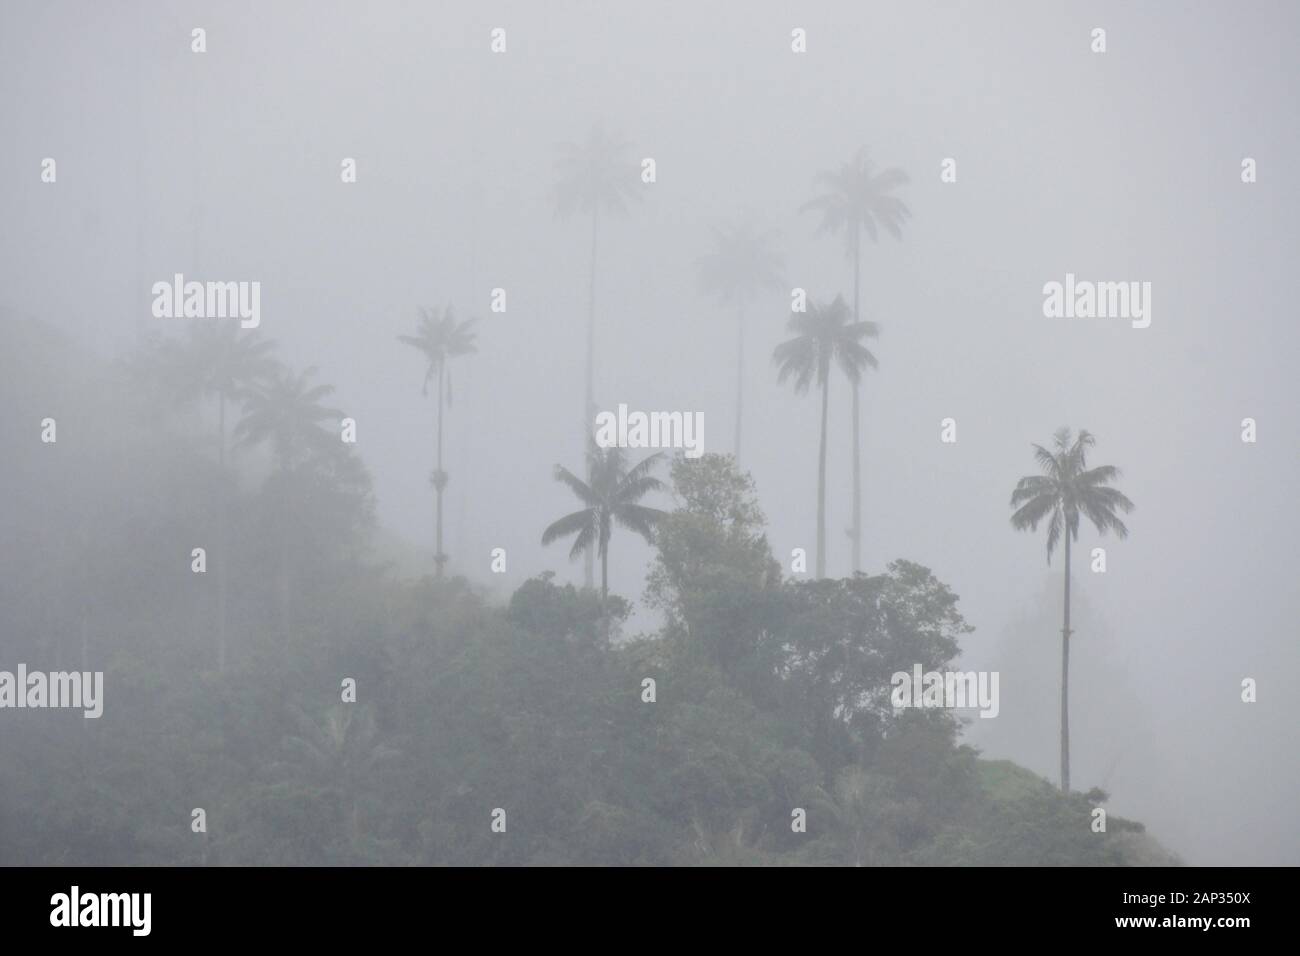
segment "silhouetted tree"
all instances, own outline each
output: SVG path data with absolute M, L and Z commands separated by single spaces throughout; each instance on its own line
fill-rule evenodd
M 814 181 L 826 191 L 804 204 L 801 211 L 816 211 L 822 213 L 818 233 L 843 234 L 846 252 L 854 264 L 854 321 L 860 321 L 860 237 L 865 232 L 874 243 L 878 240 L 879 230 L 883 229 L 896 239 L 901 239 L 901 225 L 910 215 L 909 208 L 891 192 L 909 180 L 906 174 L 897 168 L 878 170 L 863 148 L 836 170 L 821 172 Z M 861 571 L 861 477 L 860 454 L 860 403 L 859 382 L 853 381 L 853 522 L 851 532 L 853 543 L 853 572 Z
M 289 484 L 292 471 L 315 453 L 337 452 L 338 432 L 324 427 L 321 422 L 332 420 L 339 423 L 343 414 L 340 410 L 322 405 L 321 400 L 335 391 L 332 385 L 309 383 L 318 370 L 311 366 L 298 374 L 283 370 L 269 383 L 250 392 L 245 398 L 244 415 L 234 428 L 237 444 L 248 446 L 269 442 L 279 472 L 271 481 L 281 496 L 277 517 L 280 527 L 279 587 L 282 625 L 288 628 L 291 616 L 287 514 L 293 498 Z
M 399 340 L 418 349 L 428 360 L 422 391 L 426 397 L 429 381 L 436 376 L 438 395 L 436 467 L 430 479 L 436 493 L 435 576 L 441 578 L 447 557 L 443 550 L 443 494 L 449 477 L 443 467 L 443 422 L 444 404 L 451 405 L 451 382 L 447 365 L 449 359 L 477 351 L 474 342 L 477 334 L 470 330 L 476 319 L 471 318 L 457 323 L 452 308 L 448 307 L 440 313 L 435 309 L 423 309 L 416 334 L 399 336 Z
M 738 464 L 741 456 L 745 341 L 745 307 L 756 295 L 780 286 L 781 275 L 779 255 L 771 248 L 771 237 L 757 231 L 752 223 L 744 222 L 714 230 L 715 249 L 700 258 L 697 264 L 700 290 L 716 297 L 722 305 L 735 308 L 737 324 L 735 436 L 733 454 Z
M 559 177 L 556 189 L 556 214 L 563 219 L 577 213 L 591 216 L 591 238 L 583 429 L 584 443 L 589 439 L 595 416 L 594 381 L 595 304 L 598 228 L 601 211 L 614 215 L 626 214 L 628 201 L 638 197 L 634 163 L 629 153 L 630 143 L 598 122 L 593 126 L 584 142 L 562 144 L 560 148 Z M 591 588 L 593 579 L 592 552 L 587 551 L 584 560 L 584 585 Z
M 876 338 L 879 328 L 872 322 L 850 322 L 849 310 L 840 295 L 831 303 L 823 306 L 809 301 L 807 312 L 792 314 L 787 327 L 795 336 L 776 347 L 773 358 L 779 369 L 778 380 L 781 384 L 793 377 L 796 393 L 804 394 L 815 381 L 822 389 L 818 482 L 816 577 L 825 577 L 825 523 L 827 429 L 830 370 L 833 361 L 856 387 L 864 368 L 877 368 L 876 357 L 859 341 L 864 338 Z
M 1122 493 L 1109 485 L 1121 475 L 1115 466 L 1087 467 L 1086 453 L 1095 443 L 1094 437 L 1084 429 L 1073 438 L 1069 428 L 1061 428 L 1054 435 L 1054 452 L 1035 443 L 1034 456 L 1043 473 L 1021 478 L 1012 494 L 1010 504 L 1016 510 L 1010 519 L 1016 530 L 1035 530 L 1040 521 L 1047 520 L 1047 557 L 1049 564 L 1056 545 L 1064 535 L 1064 595 L 1062 647 L 1060 741 L 1061 753 L 1061 788 L 1066 793 L 1070 790 L 1069 767 L 1068 700 L 1070 620 L 1070 545 L 1072 539 L 1077 540 L 1081 513 L 1102 533 L 1113 530 L 1121 539 L 1127 537 L 1127 528 L 1116 512 L 1130 513 L 1135 505 Z
M 652 454 L 629 470 L 623 448 L 592 449 L 589 462 L 590 483 L 583 481 L 562 466 L 556 465 L 555 477 L 570 488 L 585 507 L 554 522 L 543 533 L 542 544 L 547 545 L 562 537 L 576 535 L 570 554 L 571 558 L 593 550 L 600 556 L 602 601 L 608 596 L 608 546 L 614 523 L 637 533 L 650 543 L 655 525 L 666 513 L 638 503 L 647 493 L 664 489 L 662 482 L 650 474 L 663 453 Z
M 274 357 L 275 343 L 232 322 L 192 324 L 186 339 L 167 339 L 146 359 L 151 371 L 173 397 L 184 403 L 211 397 L 216 400 L 218 416 L 218 463 L 224 474 L 226 459 L 226 410 L 229 402 L 242 400 L 255 388 L 270 381 L 281 367 Z M 218 670 L 225 670 L 227 649 L 228 572 L 231 562 L 228 528 L 230 517 L 223 476 L 216 562 L 218 622 L 217 657 Z

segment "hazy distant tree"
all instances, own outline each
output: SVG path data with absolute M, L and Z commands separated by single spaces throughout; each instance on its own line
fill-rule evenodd
M 837 296 L 832 303 L 823 305 L 809 302 L 807 312 L 792 314 L 787 327 L 795 336 L 776 347 L 774 354 L 780 384 L 793 377 L 796 392 L 803 395 L 815 381 L 822 391 L 818 481 L 816 572 L 818 578 L 825 577 L 826 465 L 830 368 L 834 361 L 856 389 L 864 368 L 877 368 L 877 359 L 860 341 L 865 338 L 875 338 L 879 328 L 872 322 L 850 321 L 851 316 L 842 296 Z
M 322 405 L 320 400 L 334 392 L 334 386 L 325 384 L 313 385 L 309 382 L 319 370 L 314 365 L 297 374 L 284 369 L 266 384 L 250 391 L 245 398 L 244 415 L 235 427 L 237 444 L 248 446 L 269 442 L 278 467 L 282 471 L 290 470 L 311 452 L 339 440 L 338 428 L 322 426 L 321 422 L 332 421 L 337 425 L 344 415 L 340 410 Z
M 1054 435 L 1055 451 L 1034 444 L 1034 456 L 1043 473 L 1021 478 L 1011 495 L 1010 506 L 1017 509 L 1010 519 L 1016 530 L 1036 530 L 1039 521 L 1048 520 L 1047 557 L 1049 564 L 1055 547 L 1064 534 L 1064 599 L 1062 648 L 1060 742 L 1062 791 L 1070 790 L 1069 772 L 1068 694 L 1070 619 L 1070 540 L 1077 540 L 1081 513 L 1103 534 L 1112 529 L 1121 539 L 1127 537 L 1127 528 L 1116 512 L 1130 513 L 1135 505 L 1122 493 L 1109 485 L 1121 475 L 1115 466 L 1087 467 L 1086 454 L 1096 441 L 1085 429 L 1073 438 L 1069 428 L 1061 428 Z
M 803 205 L 802 211 L 816 211 L 822 213 L 818 233 L 842 234 L 847 252 L 854 264 L 854 321 L 860 321 L 860 245 L 863 232 L 875 243 L 882 228 L 896 239 L 901 239 L 901 225 L 911 214 L 906 204 L 891 193 L 909 180 L 902 170 L 894 168 L 879 170 L 870 159 L 864 147 L 836 170 L 820 172 L 815 181 L 825 191 Z M 853 381 L 853 522 L 851 532 L 853 544 L 853 572 L 861 571 L 861 474 L 860 451 L 860 405 L 859 382 Z
M 735 308 L 737 323 L 737 370 L 734 457 L 740 462 L 743 408 L 745 326 L 745 307 L 756 296 L 765 291 L 779 288 L 781 280 L 780 258 L 771 245 L 771 237 L 759 232 L 752 223 L 744 222 L 714 230 L 715 249 L 702 257 L 697 264 L 700 290 L 716 297 L 722 305 Z
M 226 410 L 228 404 L 246 397 L 252 389 L 271 380 L 281 367 L 274 357 L 275 343 L 233 323 L 193 323 L 185 339 L 167 339 L 146 359 L 149 373 L 158 379 L 170 396 L 186 403 L 207 398 L 215 398 L 218 418 L 218 463 L 224 473 L 227 449 L 226 430 Z M 218 621 L 217 662 L 219 671 L 225 669 L 227 645 L 227 598 L 230 558 L 228 540 L 229 513 L 224 492 L 221 500 L 216 563 Z
M 437 309 L 422 309 L 416 334 L 399 336 L 399 340 L 418 349 L 428 359 L 422 392 L 426 396 L 429 382 L 436 376 L 438 393 L 437 434 L 437 450 L 436 467 L 430 479 L 436 493 L 436 521 L 435 572 L 437 577 L 442 577 L 445 563 L 448 557 L 443 550 L 443 494 L 449 477 L 443 467 L 443 424 L 444 404 L 451 405 L 451 382 L 447 365 L 449 359 L 477 351 L 474 342 L 477 334 L 470 330 L 476 320 L 472 318 L 457 323 L 452 307 L 448 307 L 440 313 Z
M 561 144 L 558 163 L 559 179 L 556 188 L 556 213 L 563 219 L 577 213 L 591 217 L 591 240 L 587 327 L 585 392 L 582 418 L 584 442 L 590 437 L 595 415 L 594 382 L 595 302 L 598 229 L 601 212 L 617 215 L 627 214 L 628 201 L 639 197 L 635 163 L 630 153 L 630 144 L 616 133 L 597 122 L 583 142 Z M 584 584 L 591 588 L 593 579 L 592 553 L 587 551 L 584 562 Z
M 589 465 L 590 483 L 583 481 L 562 466 L 556 465 L 555 477 L 570 488 L 585 507 L 554 522 L 543 533 L 542 544 L 547 545 L 560 538 L 576 535 L 570 554 L 572 558 L 591 551 L 598 553 L 601 563 L 601 587 L 602 601 L 608 596 L 608 546 L 614 523 L 641 535 L 647 542 L 651 542 L 654 526 L 667 513 L 638 503 L 647 493 L 664 489 L 662 482 L 650 474 L 663 453 L 652 454 L 628 470 L 624 449 L 618 447 L 591 450 Z
M 288 758 L 281 767 L 295 778 L 311 784 L 323 792 L 337 794 L 347 823 L 350 842 L 357 847 L 361 838 L 360 813 L 361 799 L 383 764 L 399 756 L 400 752 L 383 741 L 371 708 L 365 705 L 337 703 L 319 723 L 294 706 L 288 710 L 299 732 L 283 737 L 282 744 Z
M 344 415 L 340 410 L 322 405 L 321 400 L 335 391 L 332 385 L 312 385 L 310 381 L 318 371 L 314 366 L 299 373 L 283 370 L 267 384 L 253 390 L 245 397 L 244 415 L 235 427 L 234 433 L 238 444 L 248 446 L 269 442 L 277 467 L 277 473 L 267 487 L 282 496 L 276 511 L 280 527 L 279 587 L 282 625 L 288 628 L 291 612 L 289 577 L 289 537 L 286 511 L 292 506 L 293 496 L 289 482 L 293 471 L 315 453 L 338 452 L 339 435 L 337 425 Z M 328 421 L 334 422 L 333 428 L 322 425 Z
M 259 336 L 255 331 L 243 331 L 233 322 L 193 324 L 186 339 L 166 339 L 152 357 L 159 376 L 172 394 L 183 401 L 210 397 L 216 399 L 218 415 L 218 461 L 224 467 L 226 452 L 226 408 L 229 403 L 242 399 L 258 386 L 270 382 L 281 367 L 272 354 L 276 347 L 273 341 Z

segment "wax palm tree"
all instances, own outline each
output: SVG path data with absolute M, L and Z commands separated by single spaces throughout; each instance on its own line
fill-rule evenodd
M 436 466 L 430 480 L 436 494 L 435 574 L 440 578 L 448 557 L 443 550 L 443 494 L 449 477 L 443 467 L 443 426 L 444 404 L 451 405 L 451 383 L 448 359 L 475 352 L 476 333 L 470 329 L 477 320 L 472 317 L 458 323 L 449 305 L 445 310 L 422 309 L 416 334 L 399 336 L 399 340 L 418 349 L 426 357 L 427 363 L 422 392 L 426 397 L 429 381 L 436 377 L 438 394 Z
M 383 765 L 401 756 L 401 751 L 384 743 L 371 707 L 359 704 L 337 703 L 319 723 L 299 708 L 290 706 L 289 712 L 298 733 L 284 736 L 282 743 L 287 759 L 276 767 L 286 777 L 300 783 L 307 783 L 324 793 L 336 793 L 341 799 L 341 808 L 347 819 L 350 838 L 355 848 L 361 839 L 360 812 L 362 799 Z
M 861 149 L 837 170 L 820 172 L 814 181 L 825 190 L 805 204 L 800 211 L 818 211 L 821 215 L 818 233 L 840 234 L 844 237 L 846 254 L 852 259 L 854 271 L 854 321 L 861 321 L 860 294 L 861 239 L 863 232 L 875 243 L 881 230 L 901 240 L 901 226 L 911 213 L 904 202 L 891 192 L 909 181 L 903 170 L 892 168 L 879 170 L 870 159 L 865 149 Z M 856 381 L 853 390 L 853 522 L 851 533 L 853 544 L 853 572 L 861 571 L 861 467 L 860 444 L 860 393 Z
M 1116 512 L 1130 513 L 1135 507 L 1125 495 L 1111 485 L 1121 474 L 1114 466 L 1087 467 L 1086 455 L 1096 440 L 1086 429 L 1073 436 L 1069 428 L 1061 428 L 1054 435 L 1055 451 L 1034 444 L 1034 456 L 1043 474 L 1021 477 L 1012 494 L 1010 504 L 1015 510 L 1010 521 L 1016 530 L 1035 530 L 1041 521 L 1047 520 L 1047 557 L 1049 564 L 1055 547 L 1064 535 L 1064 615 L 1062 633 L 1061 710 L 1060 724 L 1061 788 L 1065 793 L 1070 790 L 1069 763 L 1068 698 L 1070 622 L 1070 548 L 1072 540 L 1077 540 L 1081 513 L 1102 534 L 1113 530 L 1120 539 L 1127 537 L 1128 530 Z
M 737 322 L 736 395 L 734 454 L 738 464 L 740 460 L 742 429 L 745 338 L 745 306 L 757 295 L 781 285 L 780 258 L 771 247 L 771 237 L 760 232 L 751 223 L 744 222 L 714 230 L 715 248 L 697 261 L 699 287 L 703 292 L 715 296 L 721 304 L 735 309 Z
M 224 474 L 227 452 L 226 405 L 244 399 L 256 388 L 269 382 L 281 367 L 273 356 L 275 343 L 252 332 L 241 330 L 235 322 L 192 324 L 187 339 L 167 339 L 148 359 L 150 370 L 174 399 L 184 403 L 210 398 L 216 400 L 218 425 L 218 463 Z M 217 661 L 218 671 L 225 670 L 227 644 L 228 571 L 231 561 L 228 544 L 229 509 L 224 483 L 221 492 L 216 565 L 218 618 Z
M 559 538 L 576 535 L 570 554 L 571 558 L 591 552 L 598 554 L 601 562 L 601 593 L 603 602 L 608 596 L 608 547 L 614 523 L 639 534 L 651 543 L 654 526 L 667 513 L 638 503 L 648 492 L 663 490 L 664 484 L 651 473 L 663 453 L 652 454 L 628 470 L 624 449 L 617 447 L 602 449 L 590 449 L 589 456 L 590 483 L 584 481 L 562 466 L 556 465 L 555 478 L 569 487 L 584 505 L 582 509 L 557 520 L 544 530 L 541 544 L 548 545 Z
M 297 374 L 282 369 L 270 383 L 250 392 L 244 400 L 244 415 L 233 430 L 237 445 L 248 446 L 269 443 L 277 466 L 277 473 L 267 487 L 283 496 L 275 508 L 280 546 L 278 583 L 281 623 L 287 629 L 291 623 L 292 605 L 289 578 L 289 553 L 288 512 L 292 506 L 293 498 L 289 484 L 293 470 L 314 456 L 338 451 L 340 438 L 337 428 L 328 428 L 323 423 L 331 420 L 337 426 L 344 415 L 340 410 L 322 405 L 321 400 L 334 392 L 334 386 L 310 384 L 318 369 L 310 367 Z
M 314 365 L 297 374 L 282 369 L 270 382 L 249 392 L 244 399 L 244 415 L 235 427 L 234 433 L 237 445 L 248 446 L 269 442 L 278 467 L 283 472 L 290 471 L 312 453 L 330 448 L 340 438 L 337 429 L 323 427 L 322 422 L 331 421 L 337 424 L 344 416 L 340 410 L 322 405 L 321 400 L 334 392 L 334 387 L 326 384 L 312 385 L 311 380 L 319 370 Z
M 773 357 L 778 369 L 778 383 L 793 378 L 796 393 L 805 394 L 814 382 L 822 389 L 818 482 L 816 576 L 821 579 L 825 574 L 826 481 L 827 425 L 831 363 L 836 364 L 855 388 L 865 368 L 876 368 L 878 363 L 873 353 L 862 344 L 861 339 L 878 337 L 878 327 L 874 322 L 851 321 L 848 308 L 841 295 L 831 303 L 823 306 L 809 301 L 807 312 L 792 314 L 787 327 L 795 336 L 776 347 Z
M 602 212 L 611 215 L 626 215 L 629 201 L 639 197 L 634 161 L 629 152 L 630 143 L 598 122 L 591 129 L 585 141 L 560 145 L 559 177 L 556 189 L 556 215 L 565 219 L 576 213 L 591 216 L 591 238 L 587 328 L 585 389 L 582 423 L 584 446 L 591 434 L 595 413 L 594 384 L 595 301 L 599 223 Z M 585 585 L 591 588 L 593 575 L 592 553 L 587 551 L 584 562 Z
M 226 431 L 226 410 L 228 405 L 242 399 L 253 389 L 270 381 L 281 367 L 273 356 L 276 344 L 254 332 L 240 330 L 237 323 L 218 322 L 192 325 L 185 339 L 168 338 L 147 356 L 145 371 L 159 381 L 170 397 L 185 404 L 208 398 L 216 400 L 218 416 L 218 462 L 224 467 L 227 452 Z

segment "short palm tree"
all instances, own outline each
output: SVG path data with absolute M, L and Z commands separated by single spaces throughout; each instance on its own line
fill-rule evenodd
M 418 349 L 426 357 L 427 363 L 422 393 L 427 396 L 428 383 L 436 376 L 438 394 L 436 467 L 430 479 L 436 494 L 435 574 L 442 578 L 444 565 L 448 557 L 443 550 L 443 494 L 449 477 L 443 467 L 443 424 L 444 404 L 451 405 L 450 374 L 447 366 L 449 359 L 476 351 L 475 340 L 476 334 L 470 329 L 476 321 L 473 317 L 458 323 L 449 305 L 445 310 L 423 309 L 416 334 L 399 336 L 399 340 Z
M 591 217 L 591 242 L 586 347 L 585 393 L 582 414 L 582 432 L 585 442 L 591 434 L 595 413 L 594 382 L 595 305 L 598 235 L 598 226 L 602 212 L 611 215 L 625 215 L 630 201 L 639 197 L 635 163 L 630 153 L 630 144 L 618 134 L 597 122 L 583 142 L 561 144 L 558 162 L 559 174 L 555 196 L 557 217 L 567 218 L 576 213 Z M 591 551 L 586 553 L 584 566 L 585 586 L 592 586 L 593 568 Z
M 290 491 L 286 481 L 297 466 L 317 455 L 337 451 L 340 438 L 337 428 L 328 428 L 323 423 L 327 421 L 340 422 L 343 414 L 340 410 L 322 405 L 321 400 L 334 392 L 334 386 L 310 384 L 318 369 L 310 367 L 297 375 L 284 369 L 268 384 L 248 393 L 244 403 L 244 415 L 234 429 L 237 444 L 249 446 L 269 442 L 278 468 L 277 486 L 282 494 L 288 496 Z M 292 499 L 287 497 L 276 508 L 280 545 L 278 585 L 281 623 L 286 630 L 291 626 L 292 612 L 289 569 L 289 538 L 287 510 Z
M 663 453 L 652 454 L 628 470 L 624 449 L 617 447 L 591 450 L 589 456 L 590 483 L 584 481 L 562 466 L 556 465 L 555 477 L 573 491 L 585 507 L 552 523 L 543 533 L 542 544 L 547 545 L 560 538 L 576 535 L 570 554 L 571 559 L 590 552 L 598 553 L 601 563 L 601 593 L 603 602 L 608 596 L 608 548 L 614 523 L 637 533 L 648 542 L 653 540 L 653 528 L 667 513 L 638 503 L 648 492 L 663 490 L 663 483 L 651 473 Z
M 282 744 L 288 758 L 281 766 L 286 775 L 300 782 L 307 781 L 321 792 L 336 793 L 342 798 L 342 809 L 347 817 L 350 837 L 355 845 L 361 838 L 360 815 L 361 799 L 383 765 L 402 755 L 400 751 L 384 742 L 371 708 L 365 705 L 337 703 L 319 723 L 299 708 L 292 707 L 288 710 L 299 732 L 283 737 Z
M 280 471 L 288 472 L 312 453 L 330 448 L 339 440 L 338 430 L 324 426 L 321 422 L 332 421 L 337 424 L 344 415 L 340 410 L 322 405 L 321 400 L 334 392 L 334 386 L 325 384 L 312 385 L 311 380 L 319 370 L 314 365 L 297 374 L 283 369 L 268 383 L 249 392 L 244 400 L 244 415 L 234 429 L 237 444 L 247 446 L 269 442 Z
M 781 280 L 780 258 L 771 246 L 771 237 L 760 232 L 750 223 L 744 222 L 714 230 L 715 248 L 697 262 L 699 286 L 702 291 L 716 297 L 721 304 L 735 309 L 737 322 L 736 399 L 734 453 L 738 464 L 740 460 L 742 429 L 745 339 L 745 307 L 757 294 L 779 287 Z
M 856 388 L 864 368 L 876 368 L 878 364 L 874 354 L 862 344 L 861 339 L 878 337 L 878 326 L 873 322 L 850 321 L 851 316 L 842 296 L 837 296 L 832 303 L 823 306 L 809 301 L 807 312 L 792 314 L 787 327 L 795 336 L 776 347 L 773 358 L 778 368 L 778 380 L 781 384 L 793 377 L 796 394 L 805 394 L 815 381 L 822 392 L 818 479 L 816 577 L 825 577 L 826 465 L 830 370 L 834 362 Z
M 907 175 L 898 168 L 878 169 L 863 148 L 837 169 L 820 173 L 814 181 L 825 190 L 804 205 L 801 211 L 816 211 L 822 215 L 817 233 L 841 234 L 844 238 L 846 254 L 852 259 L 854 271 L 854 321 L 861 321 L 860 296 L 861 237 L 864 232 L 874 242 L 878 241 L 881 229 L 896 239 L 901 239 L 901 226 L 911 213 L 904 202 L 891 193 L 909 180 Z M 860 394 L 856 381 L 853 390 L 853 521 L 851 533 L 853 544 L 853 572 L 861 571 L 861 474 L 860 451 Z
M 1049 564 L 1055 547 L 1064 535 L 1064 616 L 1062 633 L 1061 708 L 1060 726 L 1061 786 L 1063 793 L 1070 790 L 1069 765 L 1068 698 L 1070 621 L 1070 548 L 1072 540 L 1077 540 L 1081 513 L 1102 534 L 1113 530 L 1122 540 L 1129 532 L 1117 512 L 1130 513 L 1134 508 L 1133 502 L 1110 484 L 1121 475 L 1115 466 L 1087 467 L 1087 451 L 1096 443 L 1094 437 L 1084 429 L 1073 437 L 1069 428 L 1061 428 L 1054 435 L 1054 452 L 1035 444 L 1033 454 L 1043 474 L 1022 477 L 1011 495 L 1010 506 L 1016 509 L 1010 520 L 1016 530 L 1035 530 L 1041 521 L 1047 520 L 1047 557 Z

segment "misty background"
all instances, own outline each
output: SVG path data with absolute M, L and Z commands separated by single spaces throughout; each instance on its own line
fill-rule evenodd
M 358 421 L 358 452 L 373 475 L 376 515 L 390 550 L 406 545 L 412 575 L 432 570 L 434 402 L 420 394 L 425 364 L 396 338 L 412 331 L 422 305 L 479 317 L 477 353 L 455 361 L 455 400 L 446 417 L 448 569 L 501 598 L 543 570 L 580 584 L 567 544 L 539 545 L 542 528 L 575 506 L 551 468 L 579 469 L 589 237 L 585 218 L 554 214 L 556 149 L 603 121 L 658 167 L 626 218 L 602 220 L 596 295 L 597 406 L 704 412 L 704 450 L 730 452 L 734 404 L 734 317 L 696 289 L 695 261 L 711 247 L 711 227 L 747 213 L 776 232 L 786 283 L 748 310 L 744 467 L 755 479 L 774 555 L 788 575 L 791 548 L 814 549 L 818 400 L 777 385 L 770 350 L 783 339 L 794 285 L 819 300 L 852 295 L 852 268 L 838 239 L 814 236 L 813 177 L 867 146 L 875 162 L 908 172 L 904 239 L 864 245 L 862 315 L 882 326 L 863 391 L 863 561 L 872 574 L 899 556 L 924 563 L 953 588 L 974 631 L 962 640 L 961 666 L 1002 672 L 1000 717 L 971 725 L 968 742 L 1056 779 L 1061 564 L 1046 565 L 1042 536 L 1013 533 L 1006 501 L 1017 478 L 1034 470 L 1029 447 L 1065 424 L 1097 435 L 1096 460 L 1123 468 L 1122 489 L 1137 505 L 1123 543 L 1083 527 L 1076 553 L 1071 697 L 1075 786 L 1106 788 L 1116 812 L 1142 821 L 1167 848 L 1194 864 L 1300 864 L 1297 650 L 1297 333 L 1291 277 L 1300 236 L 1295 56 L 1300 14 L 1290 3 L 1150 5 L 843 3 L 275 3 L 28 4 L 0 11 L 0 203 L 4 216 L 0 321 L 47 320 L 88 351 L 112 359 L 197 320 L 152 318 L 150 285 L 171 278 L 262 282 L 261 330 L 295 368 L 314 364 L 337 390 L 330 402 Z M 1041 287 L 1069 271 L 1083 279 L 1152 282 L 1152 326 L 1139 331 L 1122 319 L 1044 319 Z M 830 575 L 850 573 L 849 386 L 836 378 L 831 391 L 827 537 Z M 610 552 L 610 590 L 639 599 L 653 549 L 624 534 Z M 658 618 L 639 607 L 626 631 L 650 633 Z M 1108 573 L 1088 573 L 1085 554 L 1106 547 Z M 40 183 L 41 158 L 58 160 L 57 185 Z M 489 312 L 491 288 L 508 289 L 508 312 Z M 489 52 L 491 28 L 507 30 L 508 53 Z M 357 159 L 358 182 L 339 183 L 342 158 Z M 1258 444 L 1240 442 L 1242 418 L 1259 422 Z M 1242 678 L 1259 681 L 1258 703 L 1240 702 Z M 792 28 L 808 30 L 808 53 L 790 52 Z M 1089 51 L 1091 28 L 1107 29 L 1107 53 Z M 957 419 L 957 444 L 938 441 L 943 418 Z M 1244 156 L 1258 160 L 1259 182 L 1240 182 Z M 489 573 L 495 547 L 508 550 L 508 573 Z M 189 52 L 194 26 L 207 29 L 207 53 Z M 957 159 L 957 183 L 939 182 L 944 157 Z M 37 423 L 23 420 L 14 432 L 36 441 Z

